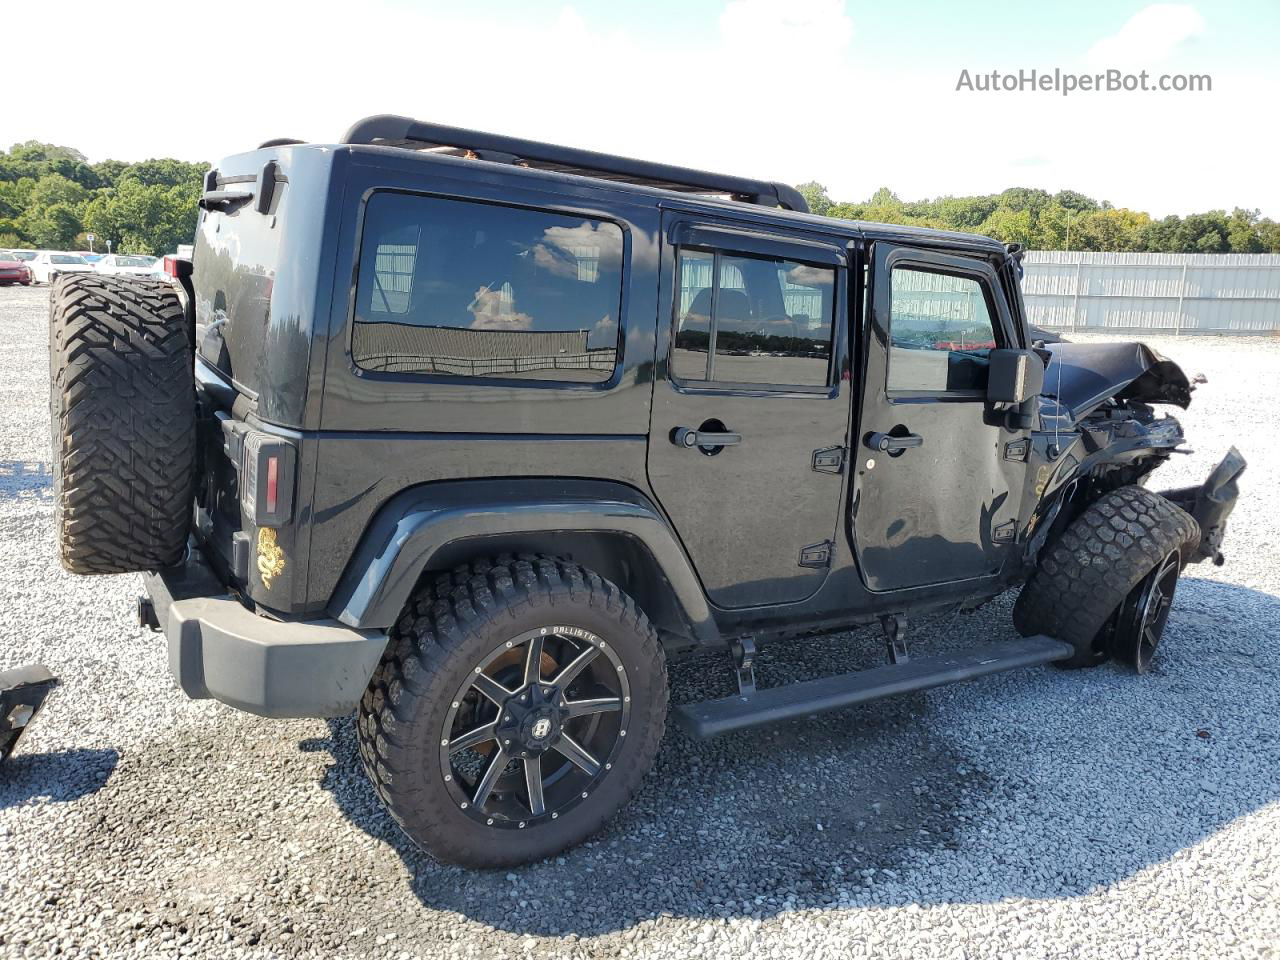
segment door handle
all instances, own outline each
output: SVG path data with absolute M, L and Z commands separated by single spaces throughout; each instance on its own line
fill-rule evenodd
M 701 431 L 691 428 L 679 427 L 674 429 L 671 435 L 671 442 L 677 446 L 685 448 L 708 447 L 721 447 L 740 444 L 742 439 L 740 433 Z
M 886 433 L 876 432 L 867 436 L 865 443 L 869 448 L 881 452 L 895 452 L 922 446 L 924 441 L 922 436 L 914 434 L 907 434 L 903 436 L 894 436 Z

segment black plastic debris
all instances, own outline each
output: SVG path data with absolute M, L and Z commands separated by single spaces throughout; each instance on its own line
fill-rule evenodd
M 22 668 L 0 672 L 0 763 L 8 758 L 15 750 L 22 735 L 41 710 L 50 692 L 58 685 L 59 681 L 43 665 L 30 665 Z

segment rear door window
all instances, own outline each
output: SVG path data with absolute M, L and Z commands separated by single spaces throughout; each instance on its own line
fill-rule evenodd
M 485 203 L 383 192 L 368 200 L 363 229 L 351 355 L 358 367 L 375 372 L 469 378 L 491 378 L 596 383 L 611 379 L 619 359 L 619 332 L 625 235 L 613 222 Z
M 787 387 L 820 387 L 828 385 L 832 343 L 836 270 L 830 266 L 808 264 L 790 260 L 686 248 L 679 251 L 679 296 L 671 363 L 673 374 L 677 380 Z

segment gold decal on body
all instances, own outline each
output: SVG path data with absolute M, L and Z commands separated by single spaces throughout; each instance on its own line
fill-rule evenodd
M 257 541 L 257 566 L 264 587 L 270 589 L 274 578 L 278 577 L 284 570 L 287 563 L 283 549 L 278 545 L 275 529 L 263 527 L 259 530 Z
M 1035 493 L 1037 497 L 1042 496 L 1049 483 L 1052 474 L 1050 469 L 1047 465 L 1038 468 L 1035 487 Z

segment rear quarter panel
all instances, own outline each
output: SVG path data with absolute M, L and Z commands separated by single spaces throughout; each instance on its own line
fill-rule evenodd
M 544 180 L 452 158 L 425 160 L 395 149 L 365 148 L 343 156 L 345 188 L 335 249 L 321 431 L 305 438 L 315 460 L 315 485 L 311 495 L 308 606 L 323 605 L 332 593 L 359 538 L 378 507 L 407 487 L 440 480 L 492 477 L 572 477 L 617 480 L 647 493 L 645 459 L 653 376 L 660 226 L 657 206 L 606 186 Z M 613 378 L 602 384 L 519 383 L 367 373 L 353 363 L 351 345 L 362 214 L 366 198 L 381 188 L 521 206 L 613 221 L 624 233 L 623 293 L 620 307 L 622 355 Z

